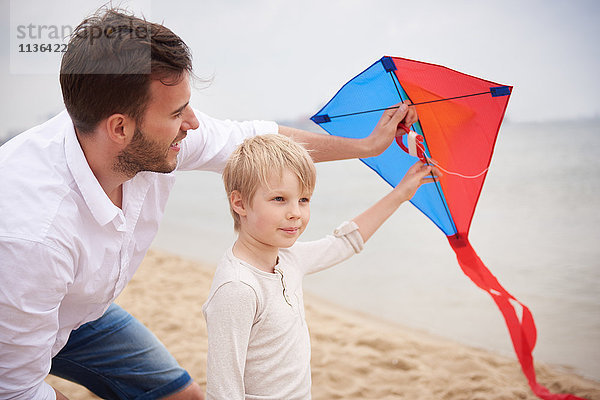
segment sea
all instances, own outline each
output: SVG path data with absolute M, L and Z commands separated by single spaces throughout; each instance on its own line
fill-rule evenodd
M 494 154 L 471 226 L 470 241 L 480 257 L 505 288 L 532 311 L 538 330 L 534 359 L 595 380 L 600 377 L 600 119 L 536 123 L 505 123 L 500 130 Z M 427 332 L 471 346 L 514 357 L 512 345 L 503 318 L 488 294 L 476 287 L 462 272 L 444 234 L 410 203 L 405 203 L 366 244 L 362 253 L 328 270 L 309 276 L 305 280 L 305 291 L 326 300 L 389 322 Z M 208 172 L 181 172 L 178 177 L 153 247 L 212 265 L 216 264 L 235 239 L 229 210 L 219 174 Z M 390 186 L 358 159 L 317 164 L 317 186 L 311 202 L 311 220 L 301 240 L 314 240 L 332 232 L 341 222 L 351 219 L 389 192 Z

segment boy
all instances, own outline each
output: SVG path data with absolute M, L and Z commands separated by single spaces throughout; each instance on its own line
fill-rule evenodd
M 432 167 L 419 162 L 412 167 L 394 190 L 365 212 L 335 230 L 333 235 L 314 242 L 295 242 L 307 226 L 310 216 L 309 202 L 315 185 L 316 175 L 314 165 L 307 151 L 299 145 L 280 135 L 264 135 L 248 139 L 234 151 L 225 168 L 223 178 L 238 238 L 218 265 L 208 299 L 203 307 L 208 329 L 207 399 L 310 399 L 310 339 L 304 315 L 302 284 L 303 276 L 332 266 L 361 251 L 363 245 L 387 218 L 405 201 L 410 199 L 421 184 L 432 180 Z

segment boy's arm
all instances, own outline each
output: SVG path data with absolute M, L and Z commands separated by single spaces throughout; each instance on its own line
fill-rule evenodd
M 287 253 L 293 258 L 291 262 L 294 265 L 305 275 L 315 273 L 335 265 L 362 251 L 364 242 L 363 241 L 357 225 L 353 222 L 345 222 L 334 230 L 333 234 L 315 241 L 301 242 L 297 241 Z M 280 257 L 284 257 L 283 252 L 280 252 Z
M 426 165 L 422 162 L 418 160 L 407 172 L 395 189 L 357 217 L 352 220 L 358 225 L 360 234 L 365 243 L 373 234 L 397 209 L 402 203 L 411 199 L 421 184 L 433 181 L 432 168 L 430 165 Z
M 393 191 L 350 222 L 346 222 L 336 229 L 333 236 L 328 236 L 319 240 L 307 242 L 296 242 L 289 251 L 295 258 L 294 264 L 298 266 L 304 274 L 310 274 L 330 267 L 361 251 L 363 245 L 382 224 L 385 220 L 391 216 L 402 203 L 412 198 L 420 185 L 424 183 L 433 181 L 432 171 L 437 172 L 434 168 L 419 161 L 409 169 L 402 180 Z
M 207 325 L 208 342 L 207 361 L 207 380 L 206 395 L 207 399 L 220 399 L 243 400 L 245 396 L 244 373 L 250 333 L 257 309 L 257 301 L 255 291 L 249 286 L 240 282 L 230 282 L 221 286 L 210 299 L 204 309 Z
M 361 139 L 349 138 L 320 134 L 283 126 L 279 126 L 279 133 L 289 137 L 295 141 L 304 145 L 309 151 L 314 161 L 318 162 L 358 158 L 365 158 L 378 155 L 387 149 L 397 135 L 405 132 L 397 127 L 401 123 L 406 126 L 410 126 L 417 121 L 417 114 L 414 107 L 409 107 L 404 103 L 396 109 L 389 109 L 384 112 L 377 125 L 369 136 Z

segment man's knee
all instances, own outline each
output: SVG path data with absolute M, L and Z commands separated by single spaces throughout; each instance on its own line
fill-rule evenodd
M 192 383 L 182 390 L 172 395 L 164 398 L 170 400 L 204 400 L 204 395 L 202 390 L 196 382 L 192 382 Z

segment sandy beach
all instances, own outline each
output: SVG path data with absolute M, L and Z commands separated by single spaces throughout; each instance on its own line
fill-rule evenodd
M 350 310 L 345 310 L 306 293 L 306 314 L 311 333 L 312 347 L 313 398 L 317 400 L 334 399 L 459 399 L 485 400 L 535 399 L 515 359 L 462 345 L 440 337 L 384 322 Z M 149 327 L 203 388 L 205 384 L 207 338 L 205 322 L 200 308 L 207 295 L 215 266 L 205 265 L 162 252 L 150 251 L 135 276 L 117 302 Z M 570 373 L 563 368 L 536 363 L 538 381 L 555 393 L 568 392 L 589 399 L 600 399 L 600 382 L 589 380 Z M 97 399 L 85 389 L 50 375 L 47 381 L 72 399 Z

